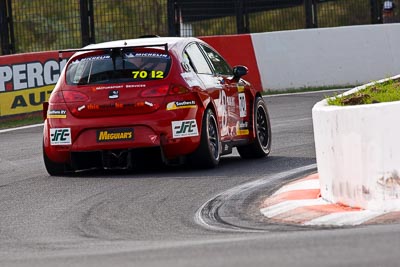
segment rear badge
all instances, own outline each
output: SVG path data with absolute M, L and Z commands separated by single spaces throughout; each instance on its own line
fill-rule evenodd
M 117 99 L 119 96 L 119 91 L 117 90 L 112 90 L 110 91 L 109 92 L 109 99 Z
M 133 132 L 133 128 L 121 128 L 119 129 L 97 130 L 96 136 L 97 140 L 97 142 L 101 142 L 120 141 L 134 140 Z

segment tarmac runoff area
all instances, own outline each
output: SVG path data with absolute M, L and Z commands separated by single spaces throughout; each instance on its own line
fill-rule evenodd
M 282 187 L 272 195 L 264 200 L 260 210 L 263 215 L 273 222 L 279 223 L 300 225 L 307 226 L 352 226 L 372 224 L 400 223 L 400 211 L 394 212 L 372 211 L 335 204 L 330 203 L 321 198 L 320 191 L 319 178 L 318 173 L 316 173 L 290 183 Z

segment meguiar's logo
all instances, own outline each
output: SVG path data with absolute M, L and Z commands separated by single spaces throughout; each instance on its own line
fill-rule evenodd
M 100 142 L 119 141 L 133 140 L 133 129 L 131 128 L 124 128 L 122 129 L 98 130 L 97 133 L 97 141 Z
M 198 130 L 196 120 L 192 119 L 194 120 L 174 121 L 172 122 L 172 126 L 173 138 L 178 138 L 194 136 L 198 136 Z
M 52 128 L 54 129 L 50 129 L 50 144 L 53 145 L 70 145 L 71 143 L 71 129 L 69 128 Z

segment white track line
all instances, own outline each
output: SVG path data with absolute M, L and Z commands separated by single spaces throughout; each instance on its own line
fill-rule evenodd
M 366 210 L 357 211 L 338 212 L 319 217 L 304 223 L 304 225 L 313 226 L 342 226 L 349 225 L 353 226 L 362 224 L 378 216 L 385 214 L 387 212 L 381 212 Z
M 42 126 L 43 126 L 43 123 L 39 124 L 37 124 L 25 126 L 23 126 L 15 128 L 6 129 L 0 130 L 0 133 L 4 133 L 14 131 L 26 129 Z
M 321 198 L 317 199 L 295 200 L 284 201 L 274 205 L 261 209 L 260 212 L 265 216 L 269 218 L 272 218 L 276 216 L 293 210 L 297 208 L 309 206 L 326 205 L 330 204 Z

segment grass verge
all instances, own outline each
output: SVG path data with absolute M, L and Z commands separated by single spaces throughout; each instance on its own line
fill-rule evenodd
M 344 106 L 379 103 L 386 102 L 400 101 L 400 80 L 389 80 L 382 83 L 376 83 L 361 90 L 353 94 L 348 95 L 344 96 L 336 96 L 331 98 L 327 98 L 328 105 Z
M 0 129 L 4 129 L 17 127 L 42 123 L 43 121 L 42 112 L 34 112 L 36 113 L 25 114 L 27 115 L 13 116 L 8 117 L 0 120 Z

